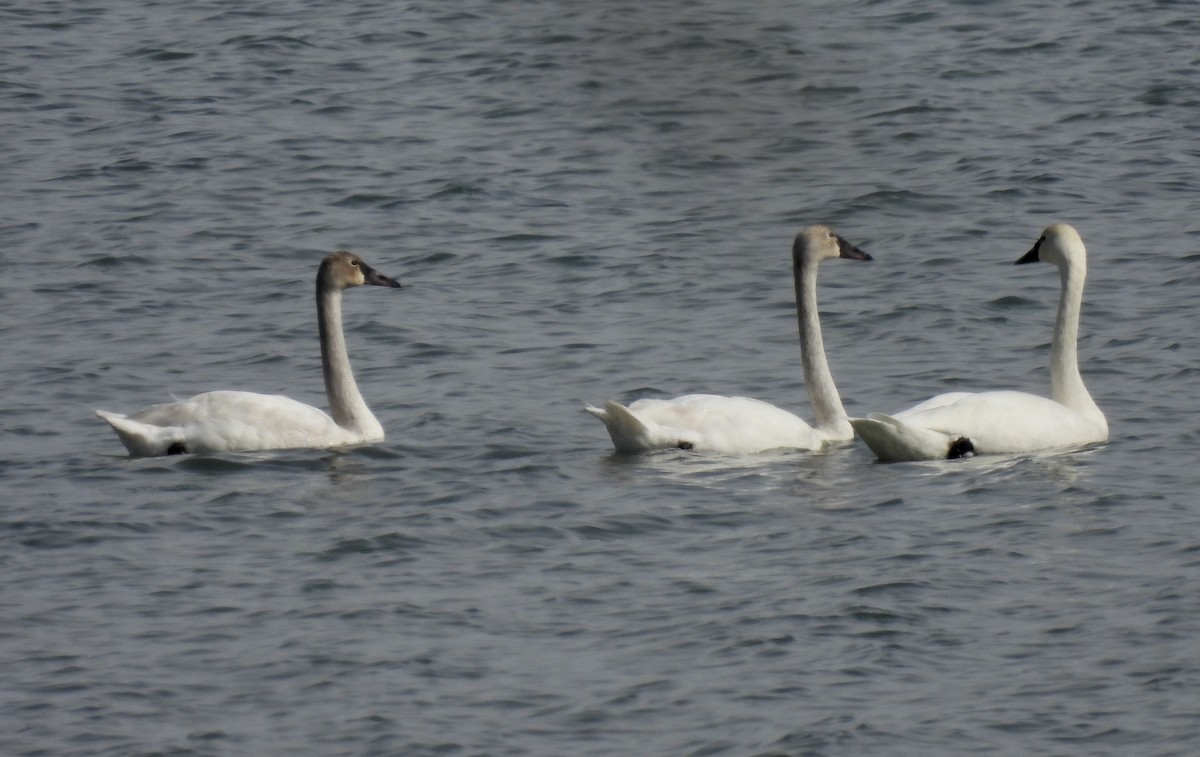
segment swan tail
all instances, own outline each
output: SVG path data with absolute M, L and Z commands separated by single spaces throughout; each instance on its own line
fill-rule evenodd
M 188 451 L 185 446 L 181 429 L 177 427 L 163 427 L 151 425 L 130 419 L 126 415 L 97 409 L 96 415 L 109 423 L 131 456 L 139 457 L 156 456 L 184 453 Z
M 969 448 L 970 442 L 964 439 L 954 439 L 944 433 L 906 423 L 894 417 L 879 413 L 873 413 L 867 418 L 851 418 L 850 422 L 858 436 L 863 440 L 880 461 L 891 462 L 945 459 L 952 456 L 958 457 L 964 454 L 953 454 L 955 449 L 965 452 L 962 448 L 964 444 Z
M 601 420 L 605 425 L 617 451 L 628 453 L 659 449 L 668 449 L 673 448 L 692 449 L 696 446 L 692 436 L 676 429 L 645 421 L 637 417 L 630 409 L 615 401 L 609 401 L 601 408 L 585 405 L 585 410 Z
M 602 421 L 606 426 L 615 448 L 622 452 L 636 452 L 652 448 L 650 441 L 651 433 L 649 427 L 624 406 L 614 401 L 609 401 L 601 408 L 586 405 L 585 410 Z

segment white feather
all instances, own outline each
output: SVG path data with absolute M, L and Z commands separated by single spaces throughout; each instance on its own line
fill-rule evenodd
M 384 430 L 365 403 L 354 380 L 345 345 L 341 319 L 341 290 L 364 284 L 399 287 L 398 283 L 372 269 L 356 256 L 346 252 L 336 252 L 324 259 L 317 276 L 317 297 L 324 377 L 332 415 L 284 396 L 240 391 L 211 391 L 182 400 L 150 406 L 129 415 L 100 410 L 96 414 L 108 422 L 132 456 L 150 456 L 183 453 L 229 452 L 309 447 L 322 448 L 383 440 Z
M 1062 287 L 1051 352 L 1051 398 L 1016 391 L 956 392 L 936 396 L 904 411 L 892 415 L 876 414 L 850 420 L 856 431 L 881 461 L 944 459 L 961 439 L 974 454 L 1003 454 L 1072 448 L 1108 439 L 1107 421 L 1084 386 L 1077 364 L 1077 335 L 1086 269 L 1086 250 L 1076 230 L 1066 224 L 1057 224 L 1047 228 L 1032 250 L 1019 263 L 1038 260 L 1058 266 Z
M 694 394 L 668 399 L 642 399 L 626 407 L 611 400 L 602 408 L 588 406 L 584 409 L 605 423 L 617 451 L 632 452 L 669 448 L 680 448 L 729 453 L 752 453 L 781 448 L 816 450 L 832 442 L 848 441 L 853 435 L 824 353 L 816 300 L 817 267 L 821 260 L 839 257 L 866 261 L 872 258 L 823 226 L 811 226 L 798 233 L 793 245 L 793 265 L 802 356 L 806 385 L 815 416 L 815 427 L 794 414 L 761 401 L 744 397 Z

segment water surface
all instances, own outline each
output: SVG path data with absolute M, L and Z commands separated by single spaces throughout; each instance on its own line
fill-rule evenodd
M 1195 640 L 1200 632 L 1195 299 L 1198 253 L 1196 23 L 1190 5 L 1138 2 L 1071 5 L 875 2 L 789 4 L 468 2 L 455 5 L 203 2 L 178 6 L 123 2 L 0 8 L 0 262 L 3 266 L 0 553 L 2 750 L 5 754 L 802 755 L 1191 755 L 1200 736 Z M 1113 429 L 1109 444 L 1075 454 L 880 466 L 860 444 L 823 454 L 617 456 L 582 403 L 699 391 L 751 395 L 809 415 L 796 342 L 788 246 L 799 226 L 824 221 L 876 256 L 872 265 L 825 264 L 819 288 L 826 346 L 848 411 L 895 410 L 943 390 L 1002 388 L 1044 392 L 1058 282 L 1050 266 L 1012 266 L 1051 221 L 1077 225 L 1091 255 L 1080 345 L 1084 377 Z M 131 460 L 92 409 L 122 410 L 218 387 L 281 393 L 323 406 L 311 289 L 321 255 L 348 246 L 407 287 L 346 294 L 347 336 L 362 390 L 389 434 L 368 448 Z

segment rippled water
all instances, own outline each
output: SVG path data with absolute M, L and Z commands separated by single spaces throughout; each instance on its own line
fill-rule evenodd
M 1200 741 L 1196 639 L 1200 632 L 1195 299 L 1200 232 L 1196 17 L 1191 3 L 693 2 L 233 3 L 0 4 L 0 200 L 2 444 L 0 752 L 5 754 L 800 755 L 1192 755 Z M 826 346 L 849 412 L 895 409 L 953 387 L 1044 390 L 1058 282 L 1049 266 L 1011 266 L 1050 221 L 1078 226 L 1091 258 L 1080 346 L 1084 376 L 1113 429 L 1109 444 L 1075 454 L 880 466 L 860 444 L 827 454 L 617 456 L 583 402 L 704 391 L 752 395 L 809 414 L 799 367 L 787 248 L 797 227 L 825 221 L 877 258 L 871 265 L 826 264 L 820 287 Z M 281 393 L 323 405 L 310 282 L 323 251 L 347 245 L 408 287 L 347 293 L 345 323 L 359 381 L 390 437 L 371 448 L 130 460 L 93 408 L 121 410 L 217 387 Z

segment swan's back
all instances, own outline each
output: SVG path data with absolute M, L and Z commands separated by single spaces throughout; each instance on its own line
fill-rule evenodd
M 1107 438 L 1107 424 L 1080 414 L 1049 398 L 1017 391 L 990 391 L 964 394 L 953 402 L 936 405 L 912 408 L 894 416 L 899 420 L 954 437 L 970 438 L 976 452 L 980 454 L 1002 454 L 1081 445 L 1101 441 Z
M 676 447 L 686 449 L 711 450 L 739 454 L 749 454 L 777 448 L 818 449 L 825 445 L 827 439 L 798 416 L 765 402 L 747 397 L 694 394 L 668 399 L 641 399 L 626 408 L 614 402 L 606 403 L 604 409 L 589 407 L 588 411 L 605 422 L 617 450 L 627 452 Z
M 338 426 L 328 415 L 316 408 L 284 396 L 235 391 L 212 391 L 179 401 L 154 405 L 129 415 L 97 411 L 112 427 L 130 453 L 139 456 L 336 446 L 349 443 L 377 441 L 377 438 L 358 438 Z

